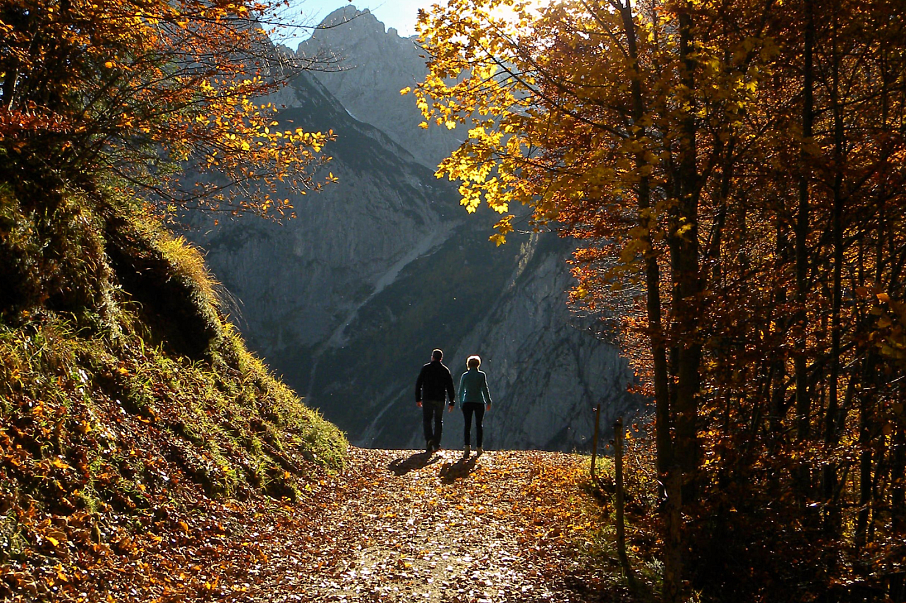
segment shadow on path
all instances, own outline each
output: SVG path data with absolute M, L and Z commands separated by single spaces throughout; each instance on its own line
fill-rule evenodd
M 421 469 L 440 460 L 440 457 L 428 452 L 419 452 L 413 454 L 407 458 L 399 458 L 392 461 L 388 464 L 388 469 L 398 476 L 402 476 L 411 471 Z
M 460 459 L 454 463 L 443 463 L 440 473 L 441 481 L 446 484 L 450 484 L 459 479 L 465 478 L 475 470 L 478 458 L 478 456 L 471 456 L 467 459 Z

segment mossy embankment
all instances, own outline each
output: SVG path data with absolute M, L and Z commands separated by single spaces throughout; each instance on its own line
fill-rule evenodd
M 135 553 L 130 538 L 154 527 L 162 531 L 187 525 L 180 518 L 201 499 L 266 500 L 296 499 L 314 476 L 344 465 L 346 438 L 277 379 L 252 355 L 225 317 L 217 286 L 206 269 L 202 254 L 149 218 L 138 203 L 111 193 L 76 194 L 63 191 L 24 191 L 0 184 L 0 600 L 65 600 L 90 578 L 85 568 L 98 556 Z

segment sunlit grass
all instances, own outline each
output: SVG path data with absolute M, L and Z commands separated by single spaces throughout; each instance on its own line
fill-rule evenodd
M 203 253 L 182 236 L 173 236 L 168 233 L 161 233 L 155 240 L 156 245 L 160 250 L 174 265 L 179 273 L 189 278 L 196 286 L 206 302 L 216 309 L 221 309 L 220 284 L 209 269 L 205 261 Z

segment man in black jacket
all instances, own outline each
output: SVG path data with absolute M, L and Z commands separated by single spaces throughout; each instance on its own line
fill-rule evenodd
M 455 403 L 455 394 L 453 380 L 450 370 L 441 363 L 443 352 L 439 349 L 434 349 L 432 353 L 432 360 L 423 366 L 417 379 L 415 392 L 416 404 L 423 409 L 423 423 L 426 442 L 426 452 L 439 450 L 442 432 L 443 410 L 445 397 L 449 397 L 449 412 L 453 410 Z

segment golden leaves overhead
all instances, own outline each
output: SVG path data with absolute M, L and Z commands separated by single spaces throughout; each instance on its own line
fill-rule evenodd
M 308 168 L 321 160 L 318 154 L 330 135 L 275 128 L 276 107 L 257 100 L 279 89 L 298 68 L 279 56 L 254 21 L 271 22 L 279 3 L 246 1 L 212 4 L 198 0 L 152 1 L 73 0 L 61 8 L 49 0 L 39 0 L 28 7 L 11 5 L 0 11 L 0 77 L 1 83 L 0 134 L 13 162 L 21 163 L 25 176 L 42 180 L 52 171 L 57 178 L 78 185 L 114 174 L 159 200 L 237 211 L 291 211 L 286 201 L 276 206 L 263 203 L 279 184 L 290 189 L 317 188 Z M 205 178 L 183 179 L 182 169 L 187 167 L 216 173 Z
M 902 411 L 889 405 L 903 396 L 906 320 L 903 274 L 906 269 L 906 163 L 906 112 L 904 7 L 897 3 L 836 2 L 761 3 L 752 1 L 614 2 L 583 0 L 545 3 L 534 12 L 512 1 L 452 0 L 420 14 L 419 29 L 431 72 L 414 90 L 427 126 L 461 123 L 464 143 L 439 165 L 438 174 L 459 182 L 462 203 L 471 212 L 483 204 L 505 213 L 514 201 L 529 206 L 534 226 L 549 224 L 581 241 L 572 261 L 578 284 L 571 298 L 611 322 L 647 394 L 656 397 L 659 459 L 698 489 L 702 527 L 726 508 L 741 514 L 757 500 L 788 515 L 783 525 L 766 527 L 753 514 L 745 518 L 780 542 L 810 522 L 800 509 L 810 507 L 836 541 L 819 553 L 804 536 L 801 568 L 821 555 L 838 555 L 853 567 L 871 564 L 872 530 L 883 524 L 889 541 L 903 541 L 902 503 L 903 464 L 894 479 L 885 462 L 906 440 Z M 747 483 L 731 505 L 715 485 Z M 504 219 L 491 239 L 502 244 L 513 225 Z M 829 584 L 851 583 L 843 574 L 826 578 Z M 886 564 L 897 555 L 880 544 Z M 739 550 L 751 554 L 750 541 L 738 541 Z M 774 567 L 772 558 L 751 567 Z M 686 529 L 707 538 L 707 531 Z

